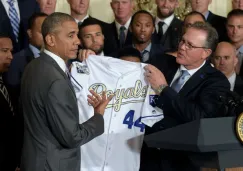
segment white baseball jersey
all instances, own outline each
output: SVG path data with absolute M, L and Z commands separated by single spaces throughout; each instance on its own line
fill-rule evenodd
M 144 133 L 144 124 L 151 126 L 156 122 L 162 119 L 163 115 L 161 110 L 157 108 L 153 108 L 150 104 L 150 100 L 155 94 L 153 90 L 147 84 L 144 79 L 144 68 L 145 64 L 129 62 L 109 57 L 90 56 L 84 63 L 74 62 L 71 71 L 73 85 L 76 93 L 79 109 L 79 115 L 80 123 L 84 122 L 94 115 L 93 107 L 88 104 L 87 97 L 89 90 L 93 90 L 101 95 L 102 91 L 106 91 L 108 96 L 110 94 L 115 94 L 115 95 L 107 107 L 104 114 L 105 128 L 104 134 L 94 139 L 81 147 L 81 171 L 138 171 L 140 164 L 140 154 Z

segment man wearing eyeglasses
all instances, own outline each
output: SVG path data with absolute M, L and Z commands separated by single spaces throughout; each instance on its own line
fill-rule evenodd
M 146 71 L 145 76 L 159 97 L 155 100 L 156 106 L 164 110 L 164 119 L 153 126 L 155 127 L 148 131 L 153 132 L 172 127 L 202 118 L 220 117 L 226 115 L 223 109 L 224 105 L 219 97 L 224 96 L 230 89 L 230 85 L 226 77 L 219 71 L 212 67 L 208 61 L 206 60 L 216 48 L 218 37 L 216 30 L 206 23 L 200 22 L 196 22 L 187 28 L 179 44 L 178 55 L 176 58 L 158 59 L 166 61 L 158 61 L 156 67 L 148 64 L 145 68 Z M 153 156 L 146 156 L 149 157 L 157 156 L 157 165 L 158 170 L 173 171 L 187 171 L 191 170 L 195 171 L 199 170 L 188 158 L 187 156 L 183 155 L 178 152 L 161 150 L 153 153 Z

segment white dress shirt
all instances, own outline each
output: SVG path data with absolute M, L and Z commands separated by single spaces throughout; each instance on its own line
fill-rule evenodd
M 79 19 L 74 18 L 76 22 L 77 23 L 82 22 L 89 17 L 88 13 L 82 20 L 77 20 Z
M 187 70 L 188 72 L 190 74 L 184 79 L 186 79 L 184 83 L 181 88 L 183 87 L 185 83 L 189 80 L 189 78 L 199 70 L 206 62 L 205 60 L 202 65 L 197 68 L 189 70 L 188 70 L 182 65 L 178 69 L 170 85 L 171 87 L 173 83 L 173 82 L 179 78 L 181 74 L 181 70 Z
M 127 37 L 128 30 L 131 22 L 131 16 L 129 19 L 124 26 L 125 26 L 126 30 L 124 31 L 125 33 L 125 37 Z M 118 35 L 118 39 L 119 39 L 120 31 L 120 27 L 123 25 L 119 24 L 115 19 L 115 23 Z
M 172 14 L 172 15 L 168 17 L 163 20 L 157 17 L 156 16 L 155 23 L 155 27 L 158 34 L 159 27 L 158 29 L 158 24 L 160 21 L 165 23 L 163 26 L 163 34 L 165 34 L 171 23 L 174 18 L 174 14 Z
M 234 72 L 228 79 L 228 80 L 230 84 L 230 90 L 233 91 L 234 89 L 236 78 L 236 73 Z
M 9 9 L 10 7 L 7 1 L 9 0 L 1 0 L 2 3 L 5 9 L 8 16 L 9 16 Z M 20 20 L 20 12 L 18 2 L 19 1 L 15 0 L 13 1 L 14 5 L 14 6 L 17 12 L 19 20 Z
M 65 61 L 60 57 L 53 53 L 45 49 L 44 48 L 44 53 L 45 53 L 55 60 L 60 68 L 66 73 L 66 69 L 67 69 Z

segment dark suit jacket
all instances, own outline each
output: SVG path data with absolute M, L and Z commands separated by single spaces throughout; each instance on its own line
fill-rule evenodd
M 38 12 L 39 12 L 39 7 L 38 3 L 34 0 L 18 0 L 19 9 L 20 13 L 20 21 L 19 36 L 19 40 L 17 43 L 16 41 L 9 18 L 3 5 L 1 1 L 0 2 L 0 32 L 8 33 L 9 37 L 10 36 L 13 43 L 14 51 L 13 50 L 14 53 L 19 51 L 24 48 L 28 46 L 28 39 L 27 34 L 28 20 L 33 13 Z
M 86 143 L 104 132 L 104 120 L 101 114 L 96 114 L 87 121 L 82 124 L 79 124 L 79 113 L 75 93 L 70 81 L 67 76 L 54 60 L 49 56 L 44 53 L 42 53 L 40 57 L 34 60 L 26 67 L 21 84 L 21 96 L 23 107 L 25 127 L 23 151 L 21 165 L 21 170 L 28 171 L 80 171 L 80 146 Z
M 182 25 L 183 25 L 181 20 L 180 20 L 175 17 L 174 18 L 171 23 L 167 30 L 163 36 L 162 40 L 159 40 L 158 33 L 156 32 L 154 33 L 152 38 L 152 42 L 156 44 L 161 44 L 163 46 L 165 51 L 177 51 L 178 49 L 179 42 L 182 35 Z
M 230 85 L 226 77 L 222 73 L 211 66 L 209 62 L 206 62 L 204 66 L 197 71 L 185 84 L 179 93 L 177 93 L 170 87 L 166 87 L 161 94 L 158 99 L 156 103 L 159 108 L 163 109 L 164 115 L 164 119 L 155 124 L 152 128 L 146 128 L 146 134 L 169 128 L 188 122 L 202 118 L 221 117 L 226 116 L 226 111 L 224 106 L 224 102 L 220 101 L 220 96 L 225 96 L 230 89 Z M 182 152 L 162 150 L 161 153 L 156 150 L 152 149 L 148 150 L 145 145 L 142 154 L 143 158 L 145 155 L 146 157 L 145 161 L 148 160 L 149 168 L 154 167 L 153 170 L 178 171 L 178 170 L 187 171 L 191 170 L 196 171 L 198 168 L 194 166 L 188 158 L 188 154 L 185 154 Z M 165 56 L 163 61 L 159 60 L 156 66 L 163 72 L 168 83 L 170 85 L 179 66 L 176 62 L 176 57 Z M 148 166 L 143 166 L 144 168 L 148 168 Z
M 234 88 L 233 92 L 236 92 L 238 95 L 243 96 L 243 82 L 242 78 L 238 75 L 236 75 L 235 85 Z
M 209 16 L 208 14 L 207 22 L 211 24 L 217 31 L 219 36 L 219 42 L 224 41 L 229 41 L 229 39 L 227 35 L 226 24 L 226 18 L 212 13 L 213 12 L 209 11 Z
M 22 75 L 26 66 L 30 61 L 34 59 L 34 55 L 30 48 L 28 47 L 13 55 L 13 59 L 11 63 L 10 67 L 8 71 L 5 75 L 5 79 L 6 83 L 10 88 L 16 90 L 14 91 L 18 92 L 17 96 L 19 96 L 20 86 Z
M 14 118 L 13 113 L 12 113 L 6 100 L 2 93 L 2 91 L 0 91 L 0 111 L 1 109 L 0 130 L 1 137 L 0 146 L 0 166 L 1 170 L 13 170 L 16 168 L 15 161 L 15 134 L 14 127 L 15 129 Z M 2 85 L 0 82 L 0 90 Z
M 158 59 L 156 58 L 162 58 L 164 54 L 164 47 L 160 44 L 156 44 L 152 43 L 151 48 L 149 55 L 149 60 L 145 62 L 151 64 L 153 64 L 151 65 L 155 64 Z
M 109 25 L 104 31 L 105 40 L 104 43 L 104 53 L 107 54 L 111 54 L 116 51 L 120 49 L 120 43 L 118 37 L 118 35 L 116 27 L 115 22 L 114 22 L 110 24 Z M 125 42 L 125 45 L 123 46 L 127 46 L 132 45 L 132 33 L 128 30 Z

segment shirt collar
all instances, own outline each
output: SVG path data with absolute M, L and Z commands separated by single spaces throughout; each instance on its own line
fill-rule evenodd
M 124 26 L 125 26 L 126 30 L 128 30 L 130 25 L 131 20 L 131 16 L 129 19 Z M 115 20 L 115 23 L 117 30 L 120 30 L 120 28 L 122 25 Z
M 187 70 L 190 75 L 191 76 L 197 72 L 206 62 L 207 61 L 205 61 L 201 64 L 202 65 L 197 68 L 189 70 L 186 69 L 185 66 L 181 65 L 180 67 L 180 71 L 183 70 Z
M 151 41 L 146 48 L 141 52 L 143 53 L 145 51 L 150 52 L 152 44 L 151 45 Z
M 29 47 L 34 55 L 35 59 L 36 58 L 40 56 L 39 52 L 40 54 L 40 50 L 34 46 L 30 44 L 29 43 Z
M 209 11 L 207 11 L 204 16 L 205 16 L 206 21 L 209 15 Z
M 163 20 L 159 18 L 156 16 L 155 22 L 156 26 L 160 21 L 162 21 L 168 26 L 169 26 L 174 18 L 174 14 L 172 14 L 172 15 L 168 17 Z
M 243 54 L 243 45 L 241 45 L 239 49 L 238 47 L 236 54 L 237 52 L 237 56 L 239 53 Z
M 45 49 L 44 48 L 44 53 L 45 53 L 50 56 L 53 60 L 55 60 L 60 68 L 66 73 L 66 69 L 67 69 L 65 61 L 60 57 L 53 53 Z
M 228 79 L 228 80 L 230 84 L 230 90 L 233 91 L 235 83 L 236 77 L 236 73 L 234 72 Z
M 76 22 L 77 23 L 82 22 L 86 19 L 90 17 L 89 16 L 88 14 L 81 20 L 77 20 L 79 19 L 74 18 Z

